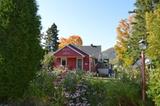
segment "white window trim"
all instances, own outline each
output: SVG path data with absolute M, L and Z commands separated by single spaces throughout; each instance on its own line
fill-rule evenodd
M 66 57 L 62 57 L 61 60 L 61 66 L 62 64 L 62 60 L 65 60 L 66 62 L 65 68 L 66 66 L 67 68 L 67 58 Z
M 81 59 L 82 61 L 82 68 L 81 66 L 82 70 L 84 70 L 83 67 L 83 58 L 76 58 L 76 69 L 78 69 L 78 59 Z

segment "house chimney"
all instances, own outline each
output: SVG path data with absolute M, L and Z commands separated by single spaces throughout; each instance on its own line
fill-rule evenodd
M 92 44 L 91 43 L 91 47 L 98 47 L 96 46 Z

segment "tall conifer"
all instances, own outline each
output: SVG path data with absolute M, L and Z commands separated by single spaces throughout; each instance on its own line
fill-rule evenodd
M 39 36 L 40 34 L 40 18 L 37 14 L 37 10 L 38 10 L 35 0 L 0 0 L 0 62 L 0 99 L 4 99 L 20 97 L 22 96 L 28 85 L 35 75 L 35 74 L 39 69 L 40 64 L 40 60 L 42 56 L 42 50 L 40 46 Z
M 142 38 L 145 40 L 147 39 L 147 34 L 146 23 L 145 16 L 146 12 L 153 11 L 154 7 L 153 8 L 154 3 L 153 5 L 153 0 L 137 0 L 135 4 L 136 9 L 134 11 L 136 15 L 135 16 L 134 22 L 132 23 L 133 25 L 131 34 L 128 41 L 128 46 L 129 48 L 127 52 L 126 53 L 135 59 L 133 61 L 132 63 L 134 63 L 138 60 L 140 55 L 139 42 Z
M 46 42 L 45 46 L 46 44 L 45 48 L 48 52 L 52 52 L 57 50 L 58 48 L 59 43 L 58 40 L 59 40 L 58 36 L 58 32 L 57 27 L 55 23 L 53 23 L 53 25 L 47 30 L 47 34 L 45 39 L 46 41 Z

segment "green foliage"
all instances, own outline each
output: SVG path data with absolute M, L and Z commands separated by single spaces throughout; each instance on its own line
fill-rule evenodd
M 37 104 L 41 101 L 43 104 L 44 105 L 55 106 L 59 106 L 63 105 L 64 101 L 63 90 L 62 86 L 60 86 L 56 87 L 53 82 L 56 78 L 55 73 L 45 71 L 41 71 L 41 73 L 40 71 L 32 82 L 31 82 L 28 90 L 25 94 L 25 99 L 29 98 L 33 98 L 35 103 L 36 104 Z
M 54 89 L 53 83 L 52 83 L 55 78 L 55 76 L 51 73 L 47 73 L 47 71 L 42 71 L 38 73 L 34 80 L 30 83 L 29 92 L 31 96 L 44 97 L 47 95 L 53 95 L 54 91 L 53 87 Z
M 63 85 L 65 89 L 69 92 L 74 92 L 76 89 L 77 84 L 81 82 L 83 77 L 84 77 L 84 73 L 81 71 L 77 71 L 75 72 L 71 72 L 67 73 L 67 77 L 66 75 L 64 82 L 64 85 Z
M 0 54 L 0 64 L 3 64 L 3 58 Z
M 41 64 L 42 64 L 42 68 L 48 70 L 48 71 L 52 71 L 53 69 L 53 67 L 54 57 L 52 53 L 47 53 L 49 54 L 45 54 Z
M 85 98 L 85 101 L 91 105 L 92 106 L 98 106 L 96 105 L 105 106 L 137 106 L 142 105 L 141 97 L 140 88 L 139 84 L 135 83 L 130 80 L 126 80 L 127 78 L 122 80 L 110 79 L 95 78 L 87 75 L 83 73 L 83 74 L 76 75 L 75 73 L 69 73 L 65 80 L 64 81 L 64 86 L 66 90 L 64 90 L 70 93 L 68 94 L 72 94 L 77 93 L 77 89 L 77 85 L 79 85 L 80 84 L 85 86 L 85 93 L 81 94 L 78 93 L 78 94 L 82 96 L 82 98 Z M 80 97 L 78 97 L 79 99 L 77 100 L 81 100 Z M 74 98 L 71 100 L 74 101 Z M 79 76 L 80 75 L 82 76 Z
M 74 105 L 72 106 L 78 105 L 82 105 L 87 106 L 88 104 L 88 102 L 85 95 L 86 93 L 87 84 L 86 86 L 85 83 L 85 78 L 84 80 L 85 75 L 83 71 L 81 70 L 79 70 L 75 72 L 69 72 L 66 77 L 64 81 L 64 89 L 66 100 L 66 104 L 67 106 L 70 105 Z
M 153 6 L 152 0 L 136 0 L 135 7 L 136 7 L 135 11 L 136 13 L 132 28 L 132 32 L 129 38 L 128 43 L 129 48 L 127 52 L 125 53 L 129 55 L 128 58 L 133 57 L 132 63 L 134 64 L 137 60 L 138 58 L 139 60 L 140 55 L 139 42 L 142 38 L 146 40 L 147 36 L 147 33 L 145 17 L 145 13 L 153 10 L 154 9 Z
M 116 73 L 116 78 L 119 79 L 123 80 L 124 81 L 132 81 L 138 84 L 139 82 L 140 84 L 140 78 L 141 80 L 140 75 L 140 71 L 132 68 L 123 68 L 122 66 L 119 66 L 113 70 L 116 70 L 115 75 Z
M 87 82 L 88 87 L 87 91 L 87 95 L 86 95 L 88 100 L 91 105 L 91 106 L 95 106 L 99 105 L 103 106 L 107 106 L 108 104 L 107 105 L 108 102 L 107 97 L 108 99 L 107 90 L 108 89 L 106 85 L 105 87 L 106 83 L 106 82 L 99 80 L 92 80 L 94 79 L 90 80 Z
M 34 80 L 30 83 L 29 89 L 25 93 L 24 97 L 22 104 L 26 103 L 26 101 L 35 105 L 42 106 L 53 106 L 74 105 L 81 105 L 102 106 L 142 106 L 140 88 L 139 84 L 136 83 L 130 80 L 122 79 L 124 80 L 102 78 L 98 77 L 96 78 L 81 71 L 71 72 L 66 73 L 63 80 L 64 80 L 63 83 L 62 83 L 58 85 L 52 82 L 59 81 L 56 79 L 59 79 L 59 74 L 58 76 L 54 73 L 52 72 L 42 71 L 37 74 L 37 75 Z M 147 101 L 146 106 L 152 106 L 152 104 L 149 104 L 147 99 Z
M 160 61 L 159 59 L 160 51 L 160 47 L 159 49 L 160 43 L 159 44 L 160 37 L 159 30 L 160 26 L 159 28 L 160 20 L 160 4 L 158 4 L 156 9 L 152 12 L 150 12 L 146 13 L 146 20 L 147 24 L 148 36 L 147 40 L 149 44 L 148 46 L 147 53 L 152 59 L 153 61 L 154 59 L 154 64 L 156 67 L 156 69 L 154 71 L 150 72 L 149 78 L 148 87 L 149 88 L 147 93 L 149 97 L 151 97 L 157 106 L 160 106 L 160 83 L 158 79 L 159 79 L 160 75 L 160 68 L 159 70 L 160 63 L 159 65 Z
M 140 95 L 139 96 L 140 89 L 138 85 L 134 83 L 127 81 L 129 82 L 125 82 L 118 80 L 106 80 L 96 79 L 94 80 L 90 80 L 88 84 L 87 95 L 87 99 L 88 99 L 91 106 L 101 105 L 104 106 L 136 106 L 141 104 Z
M 160 83 L 158 79 L 159 79 L 160 73 L 159 65 L 160 61 L 159 60 L 160 50 L 159 46 L 160 46 L 159 40 L 160 38 L 159 30 L 160 26 L 159 28 L 160 20 L 160 5 L 157 5 L 157 8 L 152 12 L 150 12 L 146 13 L 146 19 L 148 34 L 148 36 L 147 40 L 149 44 L 148 46 L 147 53 L 152 59 L 153 61 L 154 59 L 154 65 L 158 68 L 154 70 L 155 71 L 150 72 L 149 78 L 149 82 L 148 87 L 149 88 L 147 94 L 148 92 L 149 97 L 151 97 L 157 106 L 160 106 L 160 92 L 159 87 L 160 89 Z
M 156 106 L 160 106 L 160 79 L 159 81 L 160 75 L 160 70 L 158 67 L 158 69 L 151 71 L 149 75 L 150 78 L 148 84 L 148 91 L 147 92 L 148 96 L 152 98 L 156 105 Z
M 116 28 L 117 32 L 117 42 L 114 48 L 116 52 L 116 57 L 119 62 L 123 64 L 122 65 L 126 66 L 130 66 L 132 63 L 132 58 L 130 57 L 129 59 L 127 54 L 126 56 L 126 52 L 128 48 L 128 39 L 131 32 L 130 32 L 132 24 L 131 26 L 131 24 L 133 20 L 133 16 L 131 16 L 127 19 L 123 20 L 120 21 L 118 27 Z
M 58 48 L 59 43 L 58 40 L 59 40 L 58 36 L 58 32 L 57 27 L 55 23 L 53 23 L 53 25 L 47 30 L 47 34 L 43 36 L 46 36 L 44 37 L 45 43 L 45 50 L 48 52 L 52 52 L 57 50 Z
M 0 56 L 1 60 L 0 67 L 0 98 L 5 99 L 21 97 L 28 86 L 29 82 L 32 80 L 35 75 L 35 74 L 39 69 L 40 64 L 40 60 L 42 56 L 42 50 L 39 44 L 40 44 L 39 40 L 40 28 L 40 18 L 37 14 L 37 10 L 38 10 L 35 0 L 30 0 L 28 1 L 24 0 L 18 1 L 20 0 L 0 0 L 0 52 Z
M 149 44 L 148 47 L 147 54 L 153 59 L 160 62 L 159 60 L 160 50 L 160 41 L 159 43 L 160 37 L 160 32 L 159 34 L 160 30 L 159 32 L 160 26 L 159 27 L 160 21 L 160 5 L 158 5 L 158 7 L 154 12 L 146 13 L 146 19 L 148 32 L 148 36 L 147 40 Z

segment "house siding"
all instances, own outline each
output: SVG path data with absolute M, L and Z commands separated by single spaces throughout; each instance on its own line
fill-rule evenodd
M 98 59 L 99 55 L 98 55 L 101 50 L 97 48 L 100 48 L 98 47 L 89 47 L 85 48 L 81 47 L 77 47 L 72 45 L 69 45 L 59 50 L 54 53 L 55 58 L 54 67 L 58 67 L 61 66 L 62 62 L 62 58 L 63 59 L 63 63 L 66 63 L 64 66 L 68 68 L 70 70 L 78 69 L 79 68 L 80 70 L 81 64 L 78 62 L 80 62 L 79 59 L 82 59 L 82 69 L 86 71 L 91 71 L 95 72 L 95 59 Z M 64 61 L 65 59 L 65 62 Z
M 63 48 L 55 53 L 54 55 L 56 59 L 55 58 L 55 62 L 54 66 L 57 67 L 61 66 L 61 61 L 62 59 L 66 59 L 66 66 L 69 70 L 73 70 L 78 68 L 77 65 L 77 59 L 82 59 L 82 70 L 88 71 L 89 69 L 89 55 L 86 54 L 81 51 L 81 52 L 74 48 L 67 46 Z

